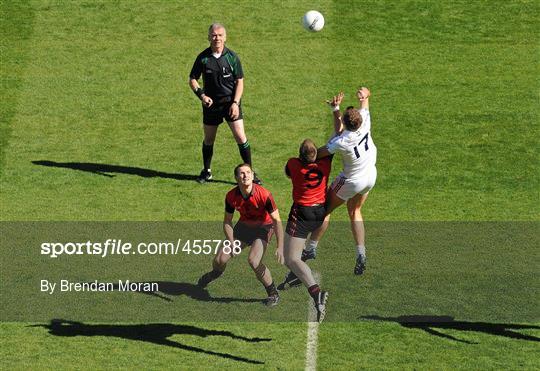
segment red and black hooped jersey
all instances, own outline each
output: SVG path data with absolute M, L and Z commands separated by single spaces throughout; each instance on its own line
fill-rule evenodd
M 293 202 L 299 205 L 308 206 L 325 203 L 327 184 L 331 169 L 332 156 L 317 160 L 313 163 L 305 164 L 298 158 L 290 158 L 287 163 L 285 169 L 286 174 L 290 177 L 293 185 Z
M 272 217 L 269 215 L 277 209 L 275 202 L 271 193 L 266 189 L 256 184 L 253 184 L 252 193 L 246 198 L 244 198 L 238 186 L 228 192 L 225 199 L 225 211 L 228 213 L 232 213 L 236 210 L 240 213 L 240 217 L 239 221 L 247 224 L 256 225 L 261 225 L 272 224 Z

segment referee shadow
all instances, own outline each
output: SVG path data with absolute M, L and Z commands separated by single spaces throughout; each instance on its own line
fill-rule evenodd
M 264 364 L 264 362 L 226 353 L 218 352 L 180 343 L 169 339 L 172 335 L 192 335 L 204 338 L 211 336 L 220 336 L 249 343 L 268 342 L 272 340 L 268 338 L 250 338 L 237 335 L 229 331 L 211 330 L 193 326 L 162 323 L 142 324 L 90 324 L 60 319 L 52 319 L 50 324 L 42 325 L 31 325 L 27 327 L 43 327 L 49 330 L 49 334 L 57 336 L 69 337 L 82 336 L 100 336 L 113 337 L 136 341 L 141 341 L 209 355 L 245 363 L 254 364 Z
M 146 178 L 161 178 L 185 181 L 196 181 L 198 177 L 197 175 L 185 174 L 169 173 L 145 168 L 125 166 L 94 163 L 80 162 L 57 162 L 46 160 L 40 160 L 38 161 L 32 161 L 33 164 L 41 166 L 64 168 L 88 172 L 110 178 L 115 177 L 114 173 L 121 174 L 135 175 Z M 225 184 L 236 185 L 236 183 L 228 181 L 212 179 L 210 182 L 221 183 Z
M 429 334 L 459 342 L 470 344 L 476 344 L 476 343 L 460 339 L 442 332 L 440 330 L 449 329 L 454 330 L 479 332 L 491 335 L 500 336 L 513 339 L 539 342 L 540 338 L 530 335 L 523 334 L 516 331 L 522 329 L 540 329 L 540 326 L 530 325 L 479 322 L 457 321 L 452 316 L 435 316 L 415 315 L 392 317 L 384 317 L 373 315 L 369 316 L 362 316 L 361 319 L 391 322 L 395 322 L 406 328 L 419 329 L 424 331 Z
M 211 296 L 207 289 L 198 286 L 190 283 L 182 282 L 160 281 L 154 281 L 150 282 L 141 282 L 144 283 L 157 283 L 159 290 L 157 291 L 135 291 L 139 293 L 153 296 L 169 302 L 173 301 L 169 296 L 180 296 L 184 295 L 195 300 L 206 302 L 229 303 L 241 302 L 242 303 L 263 303 L 265 299 L 247 298 L 223 297 L 215 297 Z M 114 290 L 118 290 L 119 286 L 115 283 Z

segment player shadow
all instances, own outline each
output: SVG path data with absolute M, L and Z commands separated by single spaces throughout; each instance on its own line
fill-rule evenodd
M 198 176 L 197 175 L 169 173 L 155 170 L 136 167 L 114 165 L 93 163 L 77 162 L 57 162 L 46 160 L 41 160 L 39 161 L 32 161 L 33 164 L 43 166 L 63 168 L 88 172 L 99 175 L 112 178 L 116 176 L 110 173 L 128 174 L 148 178 L 152 178 L 156 177 L 161 178 L 188 181 L 196 181 Z M 212 179 L 211 182 L 235 185 L 236 183 L 228 181 Z
M 372 315 L 370 316 L 363 316 L 359 318 L 370 320 L 393 322 L 397 323 L 406 328 L 417 329 L 423 330 L 429 334 L 459 342 L 470 344 L 477 344 L 477 343 L 457 338 L 439 331 L 442 329 L 449 329 L 463 331 L 472 331 L 515 339 L 540 342 L 540 338 L 530 335 L 523 334 L 512 330 L 527 329 L 540 329 L 540 326 L 530 325 L 509 324 L 497 323 L 478 322 L 456 321 L 452 316 L 437 316 L 415 315 L 392 317 L 384 317 Z
M 230 354 L 208 350 L 201 348 L 183 344 L 169 339 L 172 335 L 194 335 L 203 338 L 210 336 L 221 336 L 250 343 L 267 342 L 273 340 L 268 338 L 250 338 L 237 335 L 229 331 L 210 330 L 193 326 L 162 323 L 148 324 L 113 324 L 109 325 L 101 324 L 90 324 L 60 319 L 53 319 L 50 324 L 32 325 L 28 327 L 42 327 L 48 329 L 51 335 L 68 337 L 81 336 L 105 336 L 137 341 L 141 341 L 158 345 L 162 345 L 194 352 L 206 354 L 245 363 L 254 364 L 264 364 L 264 362 Z
M 136 291 L 136 292 L 153 296 L 168 301 L 173 301 L 169 296 L 179 296 L 183 295 L 199 301 L 207 302 L 230 303 L 238 302 L 249 303 L 264 303 L 264 299 L 248 298 L 220 297 L 215 297 L 211 296 L 207 289 L 198 286 L 190 283 L 181 282 L 159 281 L 153 281 L 147 283 L 157 283 L 159 290 L 154 292 L 152 291 Z M 119 286 L 115 283 L 114 290 L 118 290 Z

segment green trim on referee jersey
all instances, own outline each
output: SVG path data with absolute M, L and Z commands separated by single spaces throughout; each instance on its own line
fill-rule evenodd
M 233 73 L 236 73 L 236 71 L 238 68 L 238 59 L 234 53 L 232 53 L 229 49 L 229 52 L 224 55 L 228 62 L 230 66 Z

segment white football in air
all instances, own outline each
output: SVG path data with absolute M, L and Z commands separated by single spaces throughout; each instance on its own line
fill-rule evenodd
M 303 19 L 302 18 L 304 28 L 309 31 L 313 32 L 317 32 L 323 29 L 325 21 L 323 16 L 320 12 L 313 10 L 311 10 L 304 14 Z

